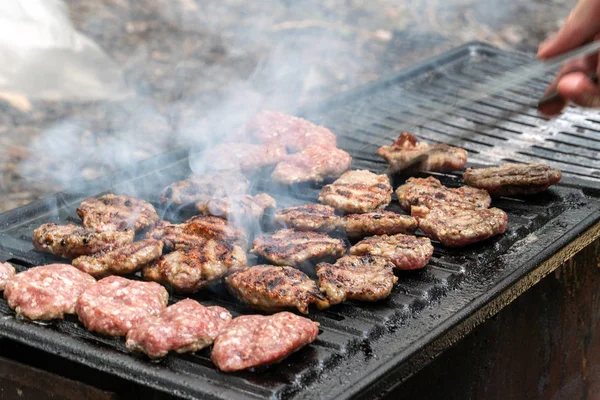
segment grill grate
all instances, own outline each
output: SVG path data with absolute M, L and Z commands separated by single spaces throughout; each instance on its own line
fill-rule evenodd
M 500 95 L 456 111 L 447 118 L 430 121 L 416 132 L 420 137 L 435 142 L 453 142 L 468 149 L 471 159 L 483 164 L 502 159 L 529 160 L 526 153 L 545 154 L 575 182 L 586 182 L 586 189 L 561 185 L 549 192 L 523 200 L 502 198 L 493 203 L 508 212 L 509 224 L 505 235 L 462 250 L 445 249 L 437 244 L 430 266 L 421 271 L 399 272 L 399 283 L 388 300 L 372 304 L 349 302 L 309 316 L 321 324 L 321 333 L 315 343 L 286 359 L 278 366 L 232 374 L 220 374 L 211 363 L 207 349 L 192 355 L 173 355 L 158 364 L 128 353 L 122 340 L 103 337 L 87 332 L 74 318 L 46 324 L 17 320 L 4 301 L 0 301 L 0 335 L 172 394 L 184 397 L 245 398 L 337 398 L 386 390 L 392 382 L 403 379 L 422 363 L 425 346 L 448 330 L 461 324 L 472 313 L 522 277 L 600 218 L 600 191 L 595 189 L 597 180 L 592 170 L 599 160 L 589 160 L 578 165 L 579 149 L 591 150 L 600 144 L 600 131 L 591 133 L 586 127 L 597 124 L 589 114 L 573 109 L 559 121 L 545 122 L 531 109 L 500 118 L 517 101 L 530 103 L 525 86 L 522 94 Z M 390 141 L 401 129 L 405 99 L 418 100 L 423 93 L 434 95 L 442 105 L 451 102 L 463 84 L 480 76 L 477 71 L 490 71 L 526 62 L 522 56 L 503 53 L 483 45 L 470 45 L 456 50 L 429 64 L 420 66 L 382 83 L 357 91 L 331 103 L 326 114 L 310 116 L 329 126 L 339 135 L 341 146 L 353 154 L 355 167 L 381 172 L 386 166 L 373 154 L 380 141 Z M 60 260 L 54 257 L 34 252 L 30 243 L 32 231 L 43 222 L 76 222 L 75 208 L 84 197 L 110 190 L 117 193 L 134 193 L 155 203 L 159 189 L 189 175 L 188 161 L 180 151 L 142 164 L 138 174 L 119 174 L 102 180 L 91 187 L 83 186 L 7 213 L 0 216 L 0 244 L 5 254 L 19 269 Z M 211 291 L 193 296 L 205 305 L 223 305 L 235 316 L 252 311 L 230 298 L 223 287 L 215 287 Z M 320 187 L 310 185 L 293 188 L 294 196 L 275 195 L 280 207 L 316 200 Z M 556 153 L 551 146 L 575 146 L 575 141 L 558 142 L 564 132 L 575 132 L 582 145 L 571 154 Z M 448 186 L 460 186 L 459 175 L 437 175 Z M 267 179 L 259 179 L 253 190 L 258 192 L 272 189 Z M 176 211 L 166 210 L 166 219 L 175 221 L 182 218 Z M 414 115 L 427 115 L 427 109 L 417 105 L 411 109 Z M 545 82 L 536 80 L 526 86 L 541 90 Z M 539 132 L 545 139 L 537 142 L 532 132 Z M 401 212 L 395 202 L 390 209 Z

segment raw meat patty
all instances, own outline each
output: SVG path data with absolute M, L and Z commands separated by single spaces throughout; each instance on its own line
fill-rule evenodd
M 227 372 L 236 371 L 258 366 L 271 364 L 279 361 L 314 341 L 319 334 L 318 323 L 306 318 L 295 315 L 289 312 L 282 312 L 269 316 L 253 315 L 241 316 L 233 320 L 215 340 L 211 356 L 212 361 L 222 371 Z
M 410 235 L 398 234 L 390 236 L 385 235 L 369 237 L 359 242 L 350 249 L 350 254 L 364 256 L 380 256 L 385 258 L 394 264 L 395 268 L 402 270 L 411 270 L 423 268 L 429 261 L 432 255 L 434 249 L 429 239 L 425 237 L 420 238 Z
M 220 241 L 207 240 L 194 247 L 186 247 L 180 248 L 164 256 L 154 263 L 145 267 L 142 272 L 144 278 L 170 286 L 179 292 L 194 292 L 199 290 L 225 275 L 229 271 L 245 268 L 247 263 L 246 253 L 241 247 Z
M 324 186 L 319 197 L 319 201 L 333 207 L 337 210 L 346 213 L 363 213 L 384 208 L 391 202 L 392 188 L 388 176 L 384 175 L 378 175 L 366 170 L 357 170 L 344 173 L 341 177 L 331 184 Z
M 143 200 L 129 196 L 119 196 L 112 194 L 107 194 L 98 198 L 89 198 L 83 201 L 77 210 L 77 214 L 81 217 L 83 226 L 87 228 L 96 229 L 104 229 L 113 227 L 117 230 L 122 230 L 133 229 L 137 231 L 151 227 L 159 221 L 159 217 L 154 208 L 151 204 Z
M 389 296 L 394 285 L 398 279 L 393 272 L 394 265 L 384 258 L 369 256 L 345 256 L 337 260 L 335 264 L 321 263 L 317 265 L 316 270 L 319 280 L 319 288 L 327 297 L 332 305 L 342 303 L 347 299 L 365 301 L 375 301 L 383 299 Z
M 297 308 L 301 313 L 308 314 L 308 306 L 314 303 L 320 310 L 329 307 L 329 303 L 325 297 L 318 289 L 315 283 L 304 273 L 294 268 L 265 265 L 257 265 L 242 271 L 236 272 L 226 278 L 226 282 L 230 291 L 239 299 L 253 307 L 267 312 L 278 311 L 285 308 Z
M 273 171 L 271 176 L 275 182 L 286 185 L 310 182 L 321 182 L 327 179 L 331 179 L 339 177 L 342 173 L 350 168 L 352 159 L 348 153 L 340 149 L 334 148 L 326 148 L 318 146 L 311 146 L 298 153 L 289 155 L 280 162 Z
M 0 263 L 0 291 L 3 291 L 5 287 L 6 282 L 16 274 L 16 270 L 15 269 L 11 264 L 7 263 Z
M 277 211 L 274 220 L 277 225 L 283 228 L 291 228 L 300 231 L 311 231 L 330 232 L 336 230 L 340 223 L 341 218 L 335 214 L 335 209 L 330 206 L 318 204 L 306 204 L 304 205 L 288 207 Z
M 203 161 L 210 169 L 223 171 L 225 170 L 240 171 L 246 174 L 254 173 L 264 167 L 273 166 L 282 160 L 288 155 L 285 146 L 277 144 L 266 144 L 266 145 L 242 143 L 222 143 L 204 153 Z
M 82 293 L 77 302 L 76 311 L 80 320 L 89 331 L 111 336 L 124 336 L 143 319 L 151 315 L 157 315 L 166 308 L 168 300 L 168 292 L 158 283 L 134 281 L 117 276 L 111 276 L 102 279 L 89 287 Z
M 104 230 L 98 231 L 70 224 L 66 225 L 59 225 L 52 223 L 48 223 L 42 225 L 33 232 L 33 245 L 36 250 L 42 252 L 46 252 L 67 258 L 74 258 L 79 256 L 92 254 L 101 251 L 129 244 L 133 242 L 135 234 L 133 230 L 122 231 L 110 230 Z
M 190 204 L 209 200 L 214 197 L 224 197 L 230 195 L 234 195 L 245 194 L 250 186 L 250 182 L 243 175 L 238 172 L 226 171 L 228 172 L 210 172 L 184 180 L 176 182 L 166 187 L 161 194 L 161 203 L 167 203 L 179 205 Z
M 545 190 L 552 185 L 560 181 L 562 175 L 560 170 L 541 164 L 531 164 L 527 165 L 515 164 L 504 164 L 498 167 L 475 169 L 468 168 L 463 175 L 463 179 L 468 185 L 487 190 L 491 195 L 498 196 L 510 196 L 529 195 L 539 193 Z
M 393 234 L 403 233 L 405 234 L 414 232 L 418 226 L 416 219 L 410 216 L 398 214 L 390 211 L 374 211 L 361 214 L 349 214 L 344 216 L 341 223 L 346 233 L 350 237 L 360 237 L 372 235 Z
M 497 208 L 469 210 L 470 209 L 460 209 L 444 208 L 442 209 L 433 209 L 424 217 L 419 219 L 419 225 L 423 232 L 432 239 L 440 241 L 444 245 L 450 247 L 459 247 L 481 241 L 491 237 L 505 232 L 507 225 L 507 214 L 503 211 Z
M 206 307 L 191 299 L 185 299 L 168 307 L 156 316 L 149 316 L 143 319 L 132 329 L 127 334 L 126 347 L 131 351 L 137 351 L 145 353 L 152 359 L 160 358 L 166 356 L 170 350 L 178 353 L 195 352 L 212 344 L 215 339 L 231 320 L 232 316 L 226 309 L 216 306 Z
M 275 199 L 267 194 L 262 193 L 255 196 L 247 195 L 241 195 L 222 198 L 217 198 L 204 202 L 198 203 L 197 208 L 202 214 L 215 216 L 223 218 L 237 225 L 245 226 L 253 222 L 259 221 L 267 211 L 278 207 Z
M 308 260 L 326 257 L 338 257 L 345 253 L 346 249 L 343 240 L 332 238 L 323 233 L 313 232 L 303 232 L 290 229 L 285 229 L 270 235 L 261 236 L 254 240 L 251 253 L 258 254 L 276 265 L 284 265 L 297 266 Z
M 96 282 L 93 277 L 67 264 L 52 264 L 43 266 L 31 268 L 14 276 L 5 284 L 4 295 L 10 308 L 14 309 L 16 313 L 32 320 L 41 320 L 62 319 L 65 314 L 74 314 L 77 301 L 81 293 Z
M 104 277 L 112 274 L 123 275 L 133 273 L 140 269 L 145 265 L 159 258 L 162 254 L 163 246 L 163 242 L 153 239 L 147 239 L 142 241 L 119 247 L 113 250 L 104 251 L 88 256 L 81 256 L 72 261 L 72 265 L 80 270 L 98 278 Z

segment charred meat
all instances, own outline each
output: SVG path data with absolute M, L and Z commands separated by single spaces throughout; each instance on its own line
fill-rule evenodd
M 393 263 L 396 268 L 402 270 L 413 270 L 423 268 L 429 261 L 432 255 L 434 249 L 429 239 L 425 237 L 420 238 L 410 235 L 398 234 L 393 236 L 384 235 L 369 237 L 359 242 L 350 249 L 350 254 L 358 256 L 375 256 L 382 257 Z
M 400 186 L 396 191 L 397 196 L 401 206 L 406 210 L 411 212 L 413 216 L 421 216 L 426 214 L 430 209 L 442 207 L 449 207 L 465 209 L 481 209 L 488 208 L 491 203 L 491 198 L 487 191 L 466 186 L 458 188 L 449 188 L 443 185 L 435 178 L 430 177 L 426 178 L 409 178 L 404 185 Z
M 334 183 L 324 186 L 319 197 L 319 201 L 335 208 L 336 210 L 347 213 L 363 213 L 384 208 L 389 204 L 391 200 L 392 188 L 388 176 L 384 175 L 378 175 L 366 170 L 347 171 L 338 179 Z
M 133 229 L 137 231 L 151 227 L 159 221 L 159 217 L 154 208 L 151 204 L 143 200 L 129 196 L 119 196 L 112 194 L 108 194 L 97 198 L 89 198 L 83 201 L 77 210 L 77 214 L 81 217 L 83 226 L 87 228 L 96 229 L 105 229 L 113 227 L 117 230 L 124 230 Z
M 203 163 L 213 170 L 223 170 L 240 171 L 245 174 L 251 174 L 265 167 L 273 166 L 282 161 L 287 154 L 286 147 L 277 143 L 271 144 L 223 143 L 212 148 L 205 153 L 203 159 Z
M 230 372 L 274 363 L 280 361 L 315 340 L 319 334 L 318 323 L 306 318 L 287 312 L 282 312 L 271 316 L 253 315 L 245 315 L 234 319 L 215 340 L 211 356 L 211 360 L 221 371 Z
M 398 279 L 393 272 L 394 265 L 384 258 L 369 256 L 345 256 L 337 260 L 335 264 L 321 263 L 316 266 L 316 270 L 319 280 L 319 288 L 327 297 L 332 305 L 338 304 L 347 300 L 374 301 L 381 300 L 389 296 L 394 285 Z
M 423 232 L 432 239 L 436 240 L 448 247 L 461 247 L 487 239 L 491 237 L 505 232 L 507 225 L 507 214 L 503 211 L 497 208 L 483 209 L 461 209 L 446 207 L 431 210 L 425 217 L 419 219 L 419 225 Z
M 156 316 L 149 316 L 140 321 L 136 326 L 127 333 L 126 345 L 129 350 L 146 353 L 152 360 L 166 356 L 170 350 L 179 353 L 194 352 L 211 345 L 215 339 L 231 321 L 232 315 L 224 308 L 217 306 L 206 307 L 191 299 L 185 299 L 168 307 Z
M 133 273 L 140 269 L 147 264 L 159 258 L 162 254 L 163 246 L 163 242 L 153 239 L 148 239 L 137 242 L 87 256 L 81 256 L 72 261 L 72 265 L 78 269 L 91 275 L 96 278 L 99 278 L 114 274 L 123 275 Z
M 545 190 L 552 185 L 560 181 L 562 175 L 560 170 L 541 164 L 531 164 L 527 165 L 517 164 L 505 164 L 498 167 L 475 169 L 468 168 L 464 173 L 463 178 L 466 184 L 479 188 L 487 190 L 491 195 L 498 196 L 510 196 L 529 195 L 539 193 Z
M 413 233 L 417 229 L 418 225 L 416 219 L 410 216 L 399 214 L 389 211 L 374 211 L 361 214 L 351 214 L 345 215 L 342 219 L 342 226 L 349 237 L 361 237 L 365 236 L 389 234 L 390 235 L 402 233 L 407 234 Z
M 443 144 L 439 144 L 431 146 L 424 142 L 419 142 L 415 135 L 404 131 L 395 142 L 390 146 L 383 146 L 377 150 L 377 154 L 386 159 L 389 163 L 389 168 L 390 172 L 413 171 L 425 171 L 448 172 L 458 170 L 462 170 L 467 160 L 467 151 L 461 148 L 454 147 Z
M 315 304 L 320 310 L 329 307 L 329 303 L 324 295 L 320 292 L 315 283 L 304 273 L 294 268 L 268 265 L 257 265 L 242 271 L 233 273 L 226 278 L 226 282 L 229 289 L 237 298 L 253 307 L 264 311 L 271 312 L 287 308 L 297 308 L 301 313 L 308 314 L 308 309 L 311 304 Z
M 332 238 L 322 233 L 297 231 L 290 229 L 285 229 L 270 235 L 261 236 L 254 240 L 253 245 L 252 253 L 260 255 L 274 264 L 281 265 L 297 266 L 308 260 L 326 257 L 338 257 L 345 253 L 346 249 L 343 240 Z
M 229 195 L 234 195 L 245 194 L 250 186 L 250 182 L 242 175 L 238 172 L 232 172 L 210 172 L 184 180 L 176 182 L 166 187 L 161 194 L 161 203 L 166 203 L 179 205 L 194 204 L 203 201 L 207 201 L 214 197 L 225 197 Z
M 262 193 L 255 196 L 247 195 L 241 195 L 222 198 L 216 198 L 206 202 L 198 203 L 197 207 L 200 212 L 205 215 L 210 215 L 220 217 L 228 220 L 236 225 L 246 225 L 254 221 L 259 221 L 263 216 L 265 212 L 276 208 L 277 204 L 274 198 L 266 194 Z
M 318 204 L 304 204 L 304 205 L 288 207 L 277 211 L 274 220 L 277 225 L 284 228 L 291 228 L 300 231 L 310 231 L 331 232 L 338 228 L 341 218 L 335 214 L 335 209 L 330 206 Z
M 186 247 L 180 248 L 162 257 L 157 261 L 143 268 L 142 273 L 144 279 L 161 283 L 169 286 L 179 292 L 195 292 L 199 290 L 218 279 L 230 271 L 245 268 L 247 263 L 246 254 L 239 246 L 216 240 L 206 240 L 193 247 Z
M 67 258 L 75 258 L 84 255 L 88 255 L 102 251 L 126 245 L 133 242 L 135 234 L 133 230 L 122 231 L 112 230 L 103 230 L 99 231 L 71 224 L 65 225 L 59 225 L 52 223 L 46 223 L 35 230 L 33 234 L 33 246 L 37 251 L 46 252 L 59 256 Z
M 339 177 L 342 173 L 350 168 L 352 159 L 348 153 L 340 149 L 315 146 L 310 146 L 298 153 L 289 155 L 277 165 L 272 174 L 273 180 L 278 183 L 288 185 L 309 182 L 321 182 L 325 180 Z

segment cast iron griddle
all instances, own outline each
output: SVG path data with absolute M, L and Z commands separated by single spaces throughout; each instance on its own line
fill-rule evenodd
M 128 353 L 122 339 L 107 338 L 87 332 L 74 318 L 48 324 L 41 324 L 16 319 L 4 300 L 0 301 L 0 335 L 89 366 L 174 395 L 189 398 L 344 398 L 380 395 L 421 367 L 432 357 L 453 343 L 447 335 L 462 336 L 474 325 L 469 319 L 570 241 L 600 219 L 600 192 L 590 162 L 581 167 L 566 163 L 562 153 L 551 153 L 557 162 L 549 162 L 566 171 L 568 185 L 560 185 L 543 194 L 523 200 L 501 198 L 492 204 L 507 211 L 509 218 L 508 230 L 503 236 L 460 250 L 450 250 L 437 245 L 430 266 L 421 271 L 399 273 L 400 281 L 388 300 L 372 304 L 349 302 L 322 312 L 314 312 L 309 316 L 321 324 L 321 334 L 316 342 L 275 366 L 232 374 L 220 373 L 210 362 L 208 348 L 196 354 L 172 355 L 157 363 Z M 386 165 L 374 155 L 374 149 L 402 130 L 402 98 L 416 88 L 443 99 L 441 86 L 451 92 L 452 85 L 468 79 L 473 70 L 494 68 L 500 60 L 513 66 L 526 61 L 522 56 L 504 53 L 484 45 L 470 44 L 385 81 L 355 91 L 329 103 L 326 114 L 308 114 L 311 119 L 320 120 L 338 134 L 340 146 L 351 152 L 355 160 L 353 167 L 382 172 Z M 135 171 L 122 172 L 0 215 L 0 257 L 14 263 L 19 270 L 57 260 L 51 256 L 34 252 L 30 242 L 33 229 L 45 222 L 78 222 L 75 209 L 83 198 L 107 192 L 132 193 L 156 203 L 161 188 L 190 174 L 186 151 L 176 151 L 142 163 Z M 479 113 L 475 110 L 464 121 L 453 115 L 443 121 L 432 121 L 415 133 L 427 139 L 443 142 L 452 137 L 462 146 L 462 129 L 469 121 L 473 136 L 463 142 L 474 161 L 496 162 L 489 154 L 508 154 L 511 159 L 526 161 L 523 142 L 494 138 L 511 134 L 522 138 L 533 132 L 547 132 L 542 127 L 546 122 L 534 116 L 535 110 L 528 110 L 490 125 L 491 110 Z M 228 297 L 222 286 L 194 296 L 205 305 L 222 305 L 236 315 L 254 312 Z M 293 188 L 289 195 L 276 195 L 280 206 L 316 200 L 320 187 L 306 185 Z M 437 175 L 448 186 L 459 186 L 460 178 L 455 175 Z M 271 189 L 268 180 L 259 179 L 253 187 L 254 192 Z M 572 110 L 562 120 L 582 122 L 582 112 Z M 184 219 L 179 211 L 164 210 L 166 220 Z M 579 133 L 592 146 L 596 133 L 587 130 Z M 394 188 L 402 183 L 402 179 L 395 179 Z M 586 187 L 572 186 L 583 181 Z M 399 211 L 396 202 L 389 208 Z

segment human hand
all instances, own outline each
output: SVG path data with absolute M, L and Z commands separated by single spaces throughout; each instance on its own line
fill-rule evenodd
M 590 76 L 600 69 L 598 61 L 599 56 L 595 54 L 568 63 L 561 69 L 553 82 L 549 87 L 546 94 L 557 91 L 561 97 L 542 106 L 538 110 L 547 115 L 557 115 L 571 101 L 583 107 L 600 107 L 600 88 L 591 80 Z M 541 44 L 538 50 L 538 58 L 546 59 L 571 50 L 591 41 L 600 39 L 600 0 L 580 0 L 558 33 Z

